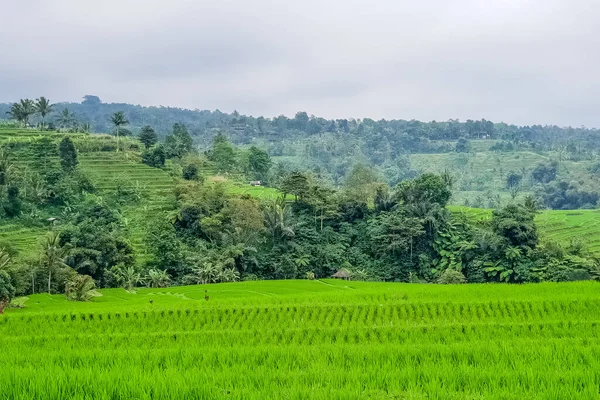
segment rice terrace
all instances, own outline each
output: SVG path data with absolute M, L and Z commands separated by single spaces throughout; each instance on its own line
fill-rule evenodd
M 600 400 L 600 92 L 599 75 L 600 1 L 385 0 L 373 1 L 168 0 L 38 1 L 4 0 L 2 4 L 0 83 L 0 400 Z
M 516 286 L 502 285 L 427 285 L 392 283 L 372 283 L 335 280 L 311 281 L 294 280 L 216 284 L 160 289 L 139 289 L 135 295 L 120 289 L 107 289 L 91 303 L 68 303 L 63 296 L 41 294 L 30 296 L 24 309 L 10 309 L 0 320 L 0 360 L 6 367 L 0 377 L 0 392 L 3 398 L 26 399 L 134 399 L 254 399 L 277 398 L 302 399 L 588 399 L 597 398 L 600 379 L 600 346 L 597 340 L 599 333 L 600 294 L 597 283 L 546 283 Z

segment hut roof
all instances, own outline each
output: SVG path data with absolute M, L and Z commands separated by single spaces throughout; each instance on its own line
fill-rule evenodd
M 350 278 L 350 273 L 347 269 L 343 268 L 339 270 L 332 276 L 335 278 Z

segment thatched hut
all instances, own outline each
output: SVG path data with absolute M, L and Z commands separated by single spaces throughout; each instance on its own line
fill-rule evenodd
M 333 273 L 333 278 L 337 279 L 350 280 L 351 276 L 350 272 L 346 269 L 344 268 L 342 268 L 339 270 L 334 274 Z

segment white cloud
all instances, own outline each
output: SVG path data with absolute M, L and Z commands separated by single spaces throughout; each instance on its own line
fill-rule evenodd
M 0 59 L 0 102 L 44 95 L 56 100 L 79 101 L 82 95 L 92 93 L 108 101 L 215 109 L 261 115 L 294 114 L 298 109 L 326 117 L 356 117 L 421 119 L 480 118 L 523 124 L 534 123 L 600 127 L 600 83 L 597 79 L 600 3 L 590 0 L 483 0 L 371 1 L 344 0 L 288 2 L 261 0 L 196 1 L 175 0 L 33 1 L 6 0 L 0 32 L 5 56 Z

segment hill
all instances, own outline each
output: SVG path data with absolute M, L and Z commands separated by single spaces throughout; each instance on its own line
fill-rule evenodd
M 118 103 L 104 103 L 96 96 L 87 96 L 82 103 L 58 103 L 54 115 L 48 119 L 58 127 L 107 133 L 113 130 L 110 120 L 111 113 L 123 111 L 130 122 L 125 132 L 137 134 L 145 124 L 153 126 L 161 137 L 168 135 L 174 123 L 184 123 L 188 128 L 196 145 L 207 150 L 217 134 L 222 133 L 234 144 L 242 146 L 256 145 L 266 149 L 281 168 L 317 171 L 320 177 L 339 188 L 349 179 L 353 166 L 360 164 L 370 166 L 382 181 L 392 185 L 425 172 L 450 172 L 456 181 L 454 204 L 495 208 L 499 200 L 507 203 L 516 187 L 521 197 L 532 194 L 542 198 L 547 185 L 562 182 L 571 186 L 568 191 L 580 190 L 594 193 L 594 197 L 581 201 L 547 201 L 546 206 L 558 209 L 593 208 L 598 204 L 600 130 L 594 129 L 549 126 L 518 126 L 501 122 L 466 120 L 432 121 L 428 122 L 400 119 L 375 121 L 369 118 L 345 119 L 327 119 L 300 111 L 293 117 L 279 116 L 271 118 L 247 116 L 237 112 L 225 113 L 218 110 L 189 110 L 166 107 L 148 107 Z M 535 168 L 556 163 L 556 173 L 549 179 L 534 179 Z M 77 122 L 63 124 L 60 109 L 67 110 Z M 0 104 L 0 116 L 9 108 L 10 104 Z M 39 123 L 39 117 L 32 115 L 30 123 Z M 506 181 L 513 174 L 512 184 Z
M 368 399 L 408 398 L 413 399 L 540 399 L 555 398 L 588 399 L 597 397 L 600 347 L 590 338 L 598 337 L 600 298 L 596 282 L 523 285 L 427 285 L 326 281 L 266 281 L 141 290 L 131 294 L 120 289 L 101 290 L 102 295 L 87 303 L 66 302 L 63 296 L 33 295 L 25 302 L 25 308 L 10 310 L 0 318 L 0 361 L 7 367 L 0 377 L 0 392 L 9 398 L 131 398 L 262 399 L 266 398 L 315 399 L 363 398 Z
M 585 245 L 589 250 L 600 255 L 600 210 L 542 210 L 537 213 L 535 220 L 538 228 L 543 239 L 565 244 L 574 241 L 578 241 Z M 488 209 L 478 209 L 462 207 L 452 207 L 451 209 L 454 213 L 466 215 L 470 219 L 474 221 L 487 221 L 491 218 L 492 210 Z
M 133 199 L 119 206 L 139 261 L 145 260 L 147 252 L 144 241 L 147 220 L 160 213 L 174 210 L 175 206 L 174 188 L 181 179 L 180 172 L 172 169 L 173 165 L 168 162 L 165 168 L 156 168 L 143 164 L 141 158 L 142 147 L 137 140 L 130 138 L 121 138 L 121 145 L 126 151 L 116 152 L 116 138 L 110 135 L 98 134 L 60 133 L 10 127 L 0 127 L 0 146 L 8 146 L 11 162 L 32 174 L 35 169 L 31 167 L 41 158 L 34 148 L 40 140 L 47 139 L 56 145 L 64 137 L 71 137 L 79 154 L 79 168 L 88 177 L 100 196 L 115 197 L 126 195 Z M 0 244 L 7 245 L 23 256 L 37 252 L 41 241 L 46 235 L 50 227 L 47 218 L 60 218 L 66 208 L 56 207 L 22 220 L 0 219 Z M 200 171 L 209 186 L 217 181 L 224 185 L 228 193 L 247 194 L 258 198 L 271 199 L 277 198 L 280 194 L 276 190 L 260 186 L 256 187 L 249 184 L 240 176 L 221 177 L 217 175 L 214 168 L 209 165 Z M 58 157 L 54 154 L 47 158 L 48 167 L 58 164 Z

